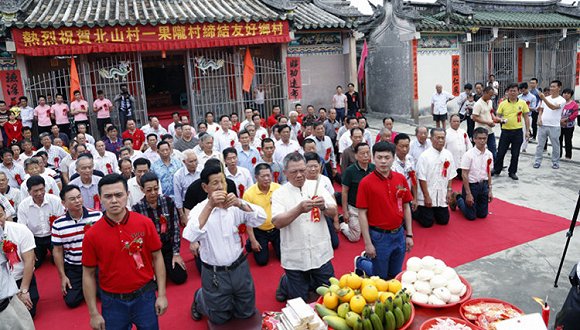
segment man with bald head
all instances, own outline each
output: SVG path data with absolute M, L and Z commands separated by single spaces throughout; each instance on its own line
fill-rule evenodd
M 442 84 L 436 84 L 436 92 L 432 95 L 431 100 L 431 114 L 433 115 L 433 119 L 436 123 L 437 128 L 441 127 L 445 130 L 446 129 L 447 113 L 447 104 L 450 100 L 454 99 L 454 96 L 447 92 L 443 90 Z

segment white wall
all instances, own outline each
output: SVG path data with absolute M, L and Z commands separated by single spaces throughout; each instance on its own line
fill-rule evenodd
M 443 87 L 443 90 L 451 93 L 452 86 L 451 53 L 447 52 L 443 54 L 426 53 L 418 52 L 417 61 L 418 82 L 419 110 L 420 114 L 425 115 L 430 115 L 430 102 L 432 94 L 435 92 L 435 85 L 440 83 Z

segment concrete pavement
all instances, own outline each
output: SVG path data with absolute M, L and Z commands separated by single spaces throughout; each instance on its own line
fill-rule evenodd
M 487 256 L 456 268 L 458 272 L 470 281 L 473 287 L 475 297 L 493 297 L 514 303 L 528 313 L 541 312 L 540 306 L 530 297 L 537 296 L 543 299 L 548 295 L 551 308 L 551 326 L 570 289 L 568 274 L 573 265 L 580 260 L 580 245 L 576 236 L 572 237 L 560 278 L 558 288 L 552 287 L 566 239 L 566 230 Z M 561 160 L 559 170 L 552 170 L 550 159 L 544 159 L 543 166 L 538 169 L 532 167 L 536 144 L 530 144 L 527 149 L 528 153 L 521 154 L 519 162 L 518 181 L 511 180 L 505 171 L 498 177 L 494 177 L 494 195 L 498 198 L 519 205 L 559 216 L 571 220 L 580 191 L 580 150 L 573 150 L 572 161 Z M 399 120 L 394 125 L 394 131 L 414 135 L 416 124 Z M 367 116 L 371 132 L 376 134 L 382 126 L 382 115 L 368 114 Z M 580 147 L 580 127 L 576 127 L 572 144 Z M 423 119 L 427 127 L 434 124 L 428 119 Z M 496 137 L 500 136 L 500 129 L 496 128 Z M 509 164 L 509 151 L 505 163 Z M 551 153 L 551 145 L 547 149 Z

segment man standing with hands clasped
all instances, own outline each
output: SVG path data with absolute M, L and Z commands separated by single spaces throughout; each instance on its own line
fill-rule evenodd
M 358 215 L 362 234 L 365 244 L 365 251 L 367 256 L 372 259 L 373 275 L 379 276 L 384 279 L 392 279 L 401 271 L 406 251 L 410 251 L 414 244 L 413 239 L 412 223 L 410 203 L 413 198 L 406 179 L 402 174 L 391 171 L 395 156 L 395 146 L 387 142 L 379 142 L 372 147 L 374 162 L 376 167 L 374 172 L 363 178 L 359 185 L 357 196 Z
M 109 174 L 101 179 L 98 186 L 100 199 L 106 211 L 102 219 L 96 222 L 85 234 L 82 249 L 83 279 L 83 291 L 90 315 L 90 327 L 95 330 L 114 329 L 128 329 L 134 324 L 140 329 L 159 329 L 158 316 L 164 314 L 167 308 L 165 263 L 161 251 L 162 245 L 153 221 L 142 215 L 127 210 L 128 189 L 127 182 L 120 174 Z M 101 290 L 102 312 L 98 312 L 96 297 L 97 293 L 96 278 L 97 266 L 99 270 L 99 282 Z M 155 296 L 156 287 L 159 295 Z

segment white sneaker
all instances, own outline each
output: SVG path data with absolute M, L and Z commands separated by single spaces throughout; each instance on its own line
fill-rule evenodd
M 348 224 L 344 222 L 343 222 L 339 224 L 340 228 L 340 229 L 342 232 L 350 230 L 349 229 Z

